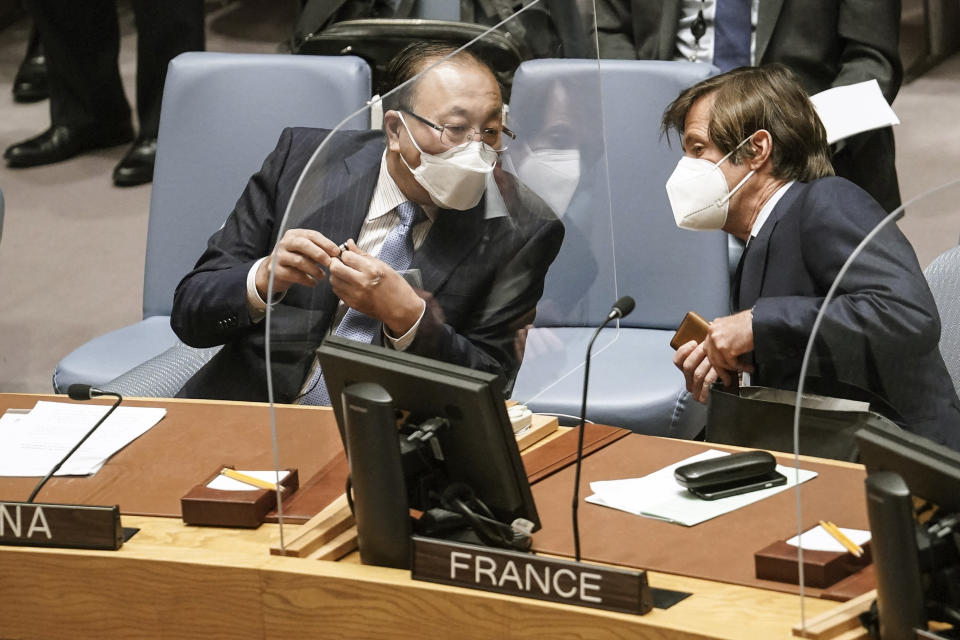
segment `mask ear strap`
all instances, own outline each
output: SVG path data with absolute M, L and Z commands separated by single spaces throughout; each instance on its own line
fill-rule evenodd
M 732 155 L 741 147 L 749 141 L 752 140 L 752 137 L 761 131 L 767 131 L 764 129 L 759 129 L 742 140 L 734 149 L 729 152 L 719 161 L 715 164 L 718 166 L 724 162 Z
M 410 131 L 408 126 L 405 121 L 402 111 L 397 111 L 397 113 L 413 144 L 418 151 L 423 155 L 423 152 L 419 145 Z
M 746 182 L 755 172 L 754 170 L 750 170 L 744 177 L 733 189 L 729 191 L 727 195 L 718 203 L 721 204 L 729 200 Z

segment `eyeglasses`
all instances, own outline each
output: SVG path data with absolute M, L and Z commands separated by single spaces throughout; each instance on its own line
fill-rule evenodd
M 411 111 L 405 111 L 424 124 L 440 132 L 440 142 L 448 147 L 455 147 L 473 141 L 478 135 L 482 143 L 492 151 L 501 152 L 507 149 L 510 141 L 516 139 L 516 134 L 506 127 L 478 129 L 470 126 L 449 124 L 438 125 Z M 502 136 L 507 136 L 506 144 L 502 144 Z

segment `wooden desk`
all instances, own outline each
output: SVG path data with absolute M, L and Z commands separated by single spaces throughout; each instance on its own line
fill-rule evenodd
M 800 599 L 795 595 L 651 572 L 650 583 L 657 587 L 693 592 L 692 596 L 668 610 L 658 610 L 641 617 L 504 596 L 410 580 L 409 572 L 358 565 L 356 559 L 335 563 L 271 556 L 267 551 L 280 532 L 275 524 L 252 531 L 189 527 L 175 519 L 124 515 L 124 525 L 142 528 L 119 552 L 0 547 L 0 639 L 48 638 L 240 639 L 251 638 L 490 638 L 789 638 L 791 627 L 800 620 Z M 807 618 L 837 608 L 837 603 L 809 598 L 805 601 Z M 0 406 L 10 406 L 11 399 L 24 396 L 0 396 Z M 83 479 L 61 480 L 66 490 Z M 0 478 L 0 497 L 4 497 L 9 484 Z M 165 400 L 151 403 L 172 406 Z
M 737 638 L 768 639 L 789 637 L 791 626 L 799 620 L 799 599 L 791 595 L 662 574 L 650 574 L 651 583 L 659 587 L 689 591 L 694 595 L 668 610 L 656 610 L 642 617 L 509 597 L 483 592 L 412 581 L 406 571 L 364 566 L 350 562 L 318 562 L 268 555 L 267 548 L 277 535 L 276 524 L 249 531 L 187 527 L 175 519 L 124 516 L 124 525 L 142 528 L 119 552 L 0 548 L 0 638 L 52 638 L 225 639 L 358 638 L 399 639 L 450 638 L 486 640 L 492 638 Z M 825 600 L 807 599 L 808 617 L 838 606 Z

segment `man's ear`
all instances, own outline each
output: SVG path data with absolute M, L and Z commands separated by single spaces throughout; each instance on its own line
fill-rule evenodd
M 748 159 L 748 165 L 751 170 L 758 170 L 772 156 L 773 142 L 771 134 L 764 129 L 760 129 L 751 137 L 750 144 L 754 153 L 753 157 Z
M 399 141 L 400 131 L 403 126 L 397 111 L 393 110 L 389 110 L 384 113 L 383 120 L 383 127 L 387 137 L 387 145 L 389 150 L 399 152 L 400 148 Z

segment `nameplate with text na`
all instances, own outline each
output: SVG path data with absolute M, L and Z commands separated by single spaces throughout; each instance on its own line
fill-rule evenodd
M 0 544 L 5 545 L 116 550 L 123 545 L 123 533 L 118 506 L 96 506 L 30 503 L 26 502 L 0 502 Z
M 414 536 L 412 571 L 413 579 L 483 590 L 512 595 L 626 613 L 645 614 L 654 606 L 646 572 L 612 568 L 538 556 L 526 553 Z

